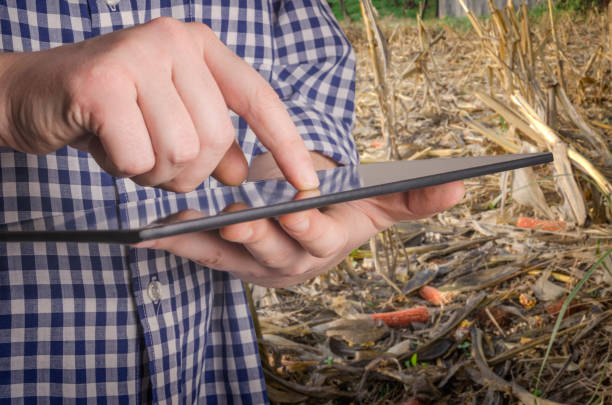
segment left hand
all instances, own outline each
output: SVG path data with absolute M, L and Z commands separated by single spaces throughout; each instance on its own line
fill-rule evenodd
M 220 230 L 186 234 L 142 243 L 137 246 L 166 250 L 174 254 L 191 259 L 200 264 L 214 269 L 228 271 L 244 281 L 268 287 L 282 287 L 299 283 L 325 272 L 338 263 L 354 249 L 364 243 L 372 236 L 401 220 L 414 220 L 429 217 L 458 203 L 465 193 L 462 181 L 442 185 L 372 198 L 337 204 L 321 209 L 316 209 L 283 215 L 278 220 L 264 219 L 231 225 Z M 194 211 L 183 212 L 181 219 L 192 219 L 202 215 Z

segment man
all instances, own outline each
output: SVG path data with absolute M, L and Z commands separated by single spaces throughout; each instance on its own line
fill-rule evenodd
M 133 203 L 159 196 L 178 203 L 191 190 L 217 186 L 214 178 L 226 184 L 239 184 L 247 176 L 260 179 L 281 171 L 296 188 L 306 191 L 318 187 L 314 169 L 358 163 L 351 133 L 353 118 L 354 58 L 325 1 L 218 2 L 145 0 L 33 1 L 3 2 L 0 8 L 3 52 L 0 57 L 0 224 L 8 224 L 97 207 L 114 209 L 125 225 L 134 215 Z M 220 231 L 179 236 L 136 246 L 56 243 L 0 243 L 0 398 L 53 401 L 192 403 L 260 403 L 268 401 L 241 279 L 267 286 L 293 285 L 323 272 L 372 235 L 399 220 L 429 216 L 456 203 L 464 193 L 461 183 L 286 215 L 277 221 L 265 220 L 231 226 Z

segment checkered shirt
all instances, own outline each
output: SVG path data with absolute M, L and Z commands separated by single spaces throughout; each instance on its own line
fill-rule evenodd
M 256 342 L 242 283 L 227 273 L 208 269 L 165 252 L 110 244 L 42 243 L 0 243 L 0 403 L 11 397 L 14 402 L 183 403 L 266 403 L 267 399 Z M 74 42 L 144 22 L 163 15 L 186 21 L 200 21 L 210 26 L 227 46 L 246 60 L 276 89 L 294 120 L 309 149 L 319 151 L 342 164 L 357 163 L 357 154 L 350 133 L 353 121 L 354 79 L 354 58 L 325 1 L 282 1 L 70 0 L 17 0 L 0 2 L 1 47 L 3 52 L 35 51 Z M 0 148 L 0 227 L 86 210 L 97 213 L 82 217 L 90 226 L 118 213 L 123 228 L 184 204 L 190 196 L 137 186 L 132 181 L 108 176 L 88 155 L 68 147 L 41 157 Z M 236 135 L 248 160 L 265 150 L 243 120 L 233 116 Z M 154 209 L 135 209 L 156 196 L 165 202 Z M 200 189 L 216 187 L 213 180 L 205 180 Z

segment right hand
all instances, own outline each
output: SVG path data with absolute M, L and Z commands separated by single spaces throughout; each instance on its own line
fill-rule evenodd
M 148 23 L 81 42 L 43 51 L 0 55 L 0 144 L 22 152 L 40 154 L 49 153 L 68 145 L 90 153 L 102 168 L 113 175 L 131 178 L 141 185 L 156 186 L 179 192 L 191 191 L 211 174 L 226 184 L 238 184 L 247 176 L 247 164 L 235 138 L 228 108 L 244 118 L 261 141 L 270 151 L 287 179 L 299 190 L 315 188 L 318 184 L 310 156 L 290 117 L 276 93 L 257 72 L 228 49 L 207 26 L 199 23 L 183 23 L 170 18 L 159 18 Z
M 459 202 L 464 194 L 464 186 L 460 181 L 436 186 L 331 205 L 322 209 L 314 209 L 281 215 L 277 219 L 263 219 L 230 225 L 219 230 L 188 233 L 139 243 L 136 247 L 162 249 L 205 266 L 230 272 L 244 281 L 268 287 L 284 287 L 302 282 L 329 270 L 355 249 L 384 229 L 401 220 L 414 220 L 431 216 Z M 180 212 L 174 219 L 179 221 L 201 218 L 203 214 L 194 210 Z M 238 210 L 246 207 L 235 204 L 227 210 Z

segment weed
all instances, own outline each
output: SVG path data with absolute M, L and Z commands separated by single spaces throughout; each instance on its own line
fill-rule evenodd
M 605 259 L 612 253 L 612 248 L 600 256 L 598 260 L 584 275 L 572 290 L 564 302 L 562 306 L 552 332 L 536 381 L 536 386 L 535 390 L 538 391 L 542 375 L 553 345 L 565 314 L 570 304 L 573 299 L 581 289 L 584 284 L 590 277 L 595 270 L 603 264 Z

